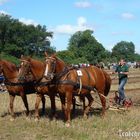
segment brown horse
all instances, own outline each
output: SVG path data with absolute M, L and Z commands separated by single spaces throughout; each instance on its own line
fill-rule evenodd
M 28 73 L 30 72 L 33 76 L 35 82 L 35 86 L 34 84 L 37 94 L 37 96 L 35 106 L 35 116 L 37 121 L 39 118 L 39 110 L 38 110 L 41 99 L 44 95 L 45 94 L 46 94 L 50 97 L 51 103 L 51 113 L 52 117 L 55 117 L 56 108 L 55 105 L 55 96 L 57 92 L 56 92 L 55 88 L 56 87 L 50 84 L 50 80 L 46 80 L 45 75 L 44 77 L 45 66 L 46 68 L 45 63 L 42 62 L 29 57 L 23 57 L 19 60 L 21 60 L 21 66 L 19 74 L 19 80 L 22 81 L 23 81 L 23 80 L 25 76 L 28 77 Z
M 31 73 L 33 75 L 34 79 L 36 82 L 35 86 L 37 93 L 37 95 L 35 107 L 35 113 L 36 119 L 39 119 L 39 113 L 38 108 L 40 103 L 41 97 L 45 94 L 49 95 L 51 102 L 51 113 L 52 117 L 54 117 L 56 116 L 55 111 L 56 113 L 55 100 L 55 96 L 57 92 L 57 88 L 55 84 L 55 82 L 50 82 L 53 77 L 53 75 L 49 75 L 49 77 L 48 77 L 44 76 L 44 74 L 46 67 L 45 63 L 42 62 L 29 57 L 22 57 L 21 60 L 21 66 L 19 74 L 19 80 L 23 82 L 22 78 L 23 79 L 29 78 L 28 77 L 28 73 Z M 64 96 L 61 94 L 59 95 L 62 105 L 62 110 L 64 110 L 65 100 Z M 73 96 L 72 103 L 73 101 L 73 112 L 75 112 L 75 105 L 76 100 Z M 80 98 L 83 100 L 83 105 L 85 109 L 85 107 L 84 97 L 83 97 Z M 91 99 L 88 100 L 94 100 L 88 96 L 86 97 Z M 50 78 L 47 82 L 46 78 L 48 78 L 50 77 Z
M 52 57 L 46 57 L 46 62 L 47 72 L 45 72 L 45 74 L 50 80 L 50 75 L 54 75 L 54 76 L 53 80 L 56 81 L 57 89 L 59 92 L 61 94 L 66 97 L 67 101 L 67 107 L 64 105 L 63 107 L 65 111 L 66 123 L 67 126 L 71 125 L 70 124 L 70 119 L 72 99 L 73 93 L 77 93 L 80 89 L 80 94 L 83 95 L 89 95 L 90 91 L 96 89 L 98 92 L 102 105 L 102 115 L 106 114 L 105 113 L 106 105 L 106 100 L 105 96 L 107 96 L 109 92 L 111 83 L 111 79 L 108 74 L 104 71 L 94 66 L 87 67 L 83 68 L 80 68 L 78 72 L 76 69 L 71 69 L 67 71 L 66 70 L 66 66 L 64 62 L 65 61 L 63 61 L 54 55 L 50 56 Z M 90 102 L 86 109 L 87 111 L 92 103 Z M 82 83 L 82 89 L 80 86 Z M 81 80 L 81 84 L 79 84 L 80 82 Z
M 27 111 L 26 113 L 27 117 L 29 114 L 29 110 L 26 94 L 33 93 L 35 92 L 35 90 L 33 86 L 29 85 L 25 85 L 19 84 L 18 78 L 19 72 L 15 64 L 12 63 L 8 61 L 4 60 L 0 60 L 0 73 L 3 73 L 5 80 L 4 82 L 9 93 L 10 99 L 10 111 L 12 118 L 11 120 L 13 120 L 15 117 L 13 106 L 14 100 L 16 95 L 22 96 L 21 97 L 23 101 Z M 42 101 L 43 105 L 42 111 L 45 111 L 45 99 L 46 98 L 42 97 Z

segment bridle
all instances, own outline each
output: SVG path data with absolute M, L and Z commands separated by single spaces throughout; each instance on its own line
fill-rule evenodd
M 18 78 L 20 81 L 24 81 L 22 80 L 26 81 L 26 80 L 27 76 L 26 78 L 27 74 L 32 73 L 31 69 L 30 62 L 29 62 L 26 60 L 21 60 L 21 64 L 19 70 L 19 74 Z M 35 78 L 33 74 L 32 74 L 34 78 Z M 22 70 L 21 69 L 24 69 L 24 71 Z M 23 67 L 24 67 L 25 68 L 23 68 Z
M 56 59 L 51 57 L 46 57 L 45 64 L 46 64 L 46 68 L 44 73 L 44 77 L 48 80 L 52 80 L 53 79 L 55 75 L 56 63 Z M 49 68 L 49 69 L 48 70 L 48 68 Z

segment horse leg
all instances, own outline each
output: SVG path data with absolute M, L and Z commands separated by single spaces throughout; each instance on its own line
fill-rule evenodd
M 51 106 L 51 114 L 52 118 L 57 117 L 56 112 L 55 97 L 56 96 L 52 93 L 51 95 L 50 93 Z
M 76 103 L 76 99 L 73 95 L 72 102 L 73 106 L 72 113 L 76 114 L 75 113 L 75 107 Z
M 38 110 L 40 102 L 42 98 L 42 94 L 37 94 L 36 98 L 35 109 L 35 121 L 38 121 L 39 119 L 39 108 Z
M 85 95 L 81 94 L 80 97 L 80 101 L 84 102 L 83 103 L 83 111 L 84 111 L 86 107 L 85 102 Z
M 26 93 L 25 95 L 22 91 L 20 94 L 20 95 L 23 101 L 24 105 L 26 109 L 26 116 L 30 115 L 29 114 L 29 110 L 27 98 Z
M 101 101 L 102 107 L 102 114 L 101 114 L 103 118 L 105 115 L 106 103 L 106 97 L 105 99 L 104 94 L 101 94 L 104 92 L 99 92 L 99 96 Z
M 67 92 L 66 95 L 67 102 L 67 106 L 65 112 L 66 123 L 66 127 L 69 127 L 70 125 L 71 116 L 71 112 L 72 98 L 72 93 L 71 92 Z
M 43 94 L 41 99 L 42 101 L 42 113 L 44 116 L 45 112 L 45 104 L 46 100 L 44 95 Z
M 59 94 L 61 102 L 61 107 L 63 112 L 65 113 L 66 108 L 65 105 L 65 96 L 60 94 Z
M 89 92 L 87 95 L 86 93 L 86 99 L 87 97 L 89 104 L 88 102 L 88 106 L 84 109 L 84 118 L 87 118 L 87 116 L 91 107 L 92 104 L 94 100 L 91 94 Z
M 10 108 L 10 113 L 12 118 L 9 120 L 13 121 L 15 117 L 13 106 L 14 101 L 15 97 L 15 95 L 9 94 L 10 99 L 9 110 Z

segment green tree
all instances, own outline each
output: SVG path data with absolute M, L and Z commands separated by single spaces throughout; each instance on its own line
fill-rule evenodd
M 118 61 L 120 58 L 123 58 L 127 60 L 128 61 L 134 61 L 135 57 L 135 44 L 134 46 L 133 42 L 130 42 L 122 41 L 118 43 L 113 47 L 112 52 L 112 56 L 117 58 Z
M 140 61 L 140 54 L 136 53 L 135 56 L 135 61 Z
M 96 63 L 100 61 L 104 60 L 104 59 L 106 56 L 106 51 L 102 44 L 97 41 L 93 35 L 93 31 L 91 30 L 87 30 L 83 31 L 79 31 L 77 32 L 73 35 L 71 37 L 69 41 L 68 48 L 68 50 L 72 51 L 76 57 L 77 58 L 84 58 L 90 63 Z
M 14 19 L 10 16 L 8 15 L 0 14 L 0 51 L 18 57 L 22 54 L 33 55 L 41 55 L 44 50 L 45 52 L 46 48 L 50 47 L 51 50 L 49 38 L 53 36 L 53 33 L 47 31 L 46 26 L 42 26 L 40 25 L 36 26 L 32 25 L 26 25 L 20 22 L 19 21 L 18 19 Z
M 9 31 L 9 27 L 10 27 L 12 21 L 11 16 L 6 15 L 2 14 L 0 14 L 0 50 L 1 52 L 4 48 L 4 46 L 7 41 Z
M 75 59 L 75 56 L 74 55 L 71 51 L 65 50 L 61 51 L 59 51 L 57 52 L 57 56 L 61 59 L 66 63 L 68 64 L 72 64 L 74 59 Z

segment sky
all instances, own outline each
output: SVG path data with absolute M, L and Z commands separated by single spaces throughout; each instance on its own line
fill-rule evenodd
M 135 51 L 140 54 L 140 27 L 139 29 L 140 23 L 140 0 L 0 0 L 0 12 L 3 13 L 8 14 L 14 18 L 26 24 L 34 24 L 35 26 L 38 24 L 47 26 L 47 31 L 51 31 L 54 33 L 51 41 L 51 45 L 55 47 L 57 51 L 62 50 L 66 50 L 68 46 L 69 39 L 75 32 L 79 31 L 83 31 L 89 29 L 94 31 L 93 35 L 107 50 L 111 51 L 114 45 L 121 41 L 133 42 L 135 46 Z

